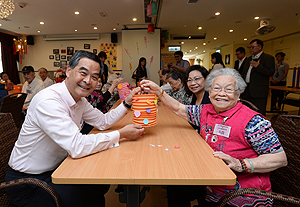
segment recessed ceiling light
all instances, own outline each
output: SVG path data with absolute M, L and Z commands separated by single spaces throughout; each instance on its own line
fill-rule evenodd
M 217 40 L 217 37 L 214 37 L 214 40 Z
M 233 32 L 232 28 L 231 30 L 230 28 L 229 32 Z
M 197 45 L 195 48 L 196 49 L 198 49 Z
M 200 30 L 203 28 L 200 26 L 198 26 L 197 29 Z
M 261 17 L 256 16 L 256 17 L 253 18 L 257 20 Z
M 206 45 L 205 41 L 203 44 L 204 45 Z
M 1 27 L 3 25 L 1 24 L 0 24 Z
M 40 33 L 40 30 L 36 31 L 39 33 Z
M 191 39 L 191 35 L 189 35 L 188 38 Z
M 187 54 L 187 52 L 184 53 Z
M 192 52 L 192 50 L 189 51 Z
M 73 31 L 77 32 L 79 30 L 76 29 Z
M 42 25 L 46 24 L 44 22 L 40 22 L 41 26 Z
M 216 16 L 220 15 L 220 12 L 216 12 L 215 14 Z
M 137 18 L 133 18 L 133 21 L 137 21 Z
M 244 38 L 244 41 L 247 41 L 247 38 Z
M 94 30 L 97 30 L 97 27 L 94 27 Z
M 114 31 L 116 31 L 116 28 L 113 28 Z
M 79 11 L 75 11 L 75 15 L 79 15 Z
M 181 43 L 182 44 L 184 44 L 183 40 Z
M 202 51 L 205 52 L 205 51 L 206 50 Z

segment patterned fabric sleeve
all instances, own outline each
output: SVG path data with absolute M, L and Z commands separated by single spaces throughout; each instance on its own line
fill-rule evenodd
M 188 120 L 191 123 L 197 126 L 200 126 L 200 114 L 202 109 L 204 105 L 202 104 L 198 105 L 186 105 L 185 108 L 187 114 Z
M 283 148 L 278 138 L 278 136 L 275 132 L 271 125 L 271 122 L 265 119 L 259 115 L 256 115 L 250 120 L 245 129 L 245 137 L 248 143 L 251 145 L 258 155 L 265 154 L 273 153 L 277 153 L 283 151 Z

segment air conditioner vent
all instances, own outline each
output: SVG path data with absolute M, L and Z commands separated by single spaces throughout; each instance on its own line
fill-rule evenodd
M 188 2 L 186 3 L 190 4 L 194 4 L 198 2 L 198 0 L 188 0 Z
M 175 40 L 183 40 L 187 39 L 191 40 L 198 39 L 205 39 L 206 35 L 207 34 L 202 34 L 204 35 L 191 35 L 191 38 L 188 37 L 190 36 L 172 36 L 172 39 Z
M 43 36 L 43 40 L 48 41 L 59 41 L 76 40 L 96 40 L 100 39 L 100 34 L 78 34 L 74 35 L 70 34 L 71 35 L 47 35 Z

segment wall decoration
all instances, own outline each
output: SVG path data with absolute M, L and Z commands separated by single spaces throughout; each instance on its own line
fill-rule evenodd
M 93 53 L 96 54 L 97 54 L 97 49 L 93 49 Z
M 67 56 L 67 61 L 70 61 L 70 58 L 73 56 Z
M 60 67 L 62 67 L 66 65 L 67 65 L 67 61 L 60 61 Z
M 74 47 L 67 47 L 67 55 L 73 55 L 74 51 Z
M 117 70 L 117 45 L 114 43 L 101 43 L 100 47 L 100 51 L 104 51 L 105 52 L 107 56 L 107 60 L 110 65 L 112 70 Z
M 55 55 L 55 60 L 58 61 L 60 60 L 60 55 L 58 54 Z
M 60 67 L 60 62 L 54 62 L 54 67 Z
M 61 55 L 61 59 L 66 59 L 66 55 Z
M 130 58 L 131 59 L 132 59 L 128 50 L 129 49 L 124 48 L 125 51 Z
M 61 49 L 61 53 L 66 53 L 66 49 Z
M 226 54 L 228 55 L 225 55 L 225 63 L 226 65 L 230 64 L 230 54 Z
M 90 49 L 90 44 L 84 44 L 84 49 Z
M 49 59 L 54 59 L 54 55 L 49 55 Z
M 59 49 L 53 49 L 53 54 L 59 54 Z

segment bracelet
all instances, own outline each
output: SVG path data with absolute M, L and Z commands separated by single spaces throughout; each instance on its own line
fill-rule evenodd
M 127 104 L 125 101 L 124 99 L 123 104 L 126 108 L 131 109 L 131 105 Z
M 164 91 L 163 88 L 161 94 L 156 98 L 160 99 L 163 95 Z
M 245 162 L 243 161 L 245 160 L 240 159 L 239 160 L 241 164 L 242 169 L 242 173 L 246 173 L 247 171 L 247 167 Z
M 246 160 L 250 163 L 251 169 L 249 173 L 253 173 L 254 171 L 254 166 L 252 162 L 249 158 L 245 158 L 245 160 Z

